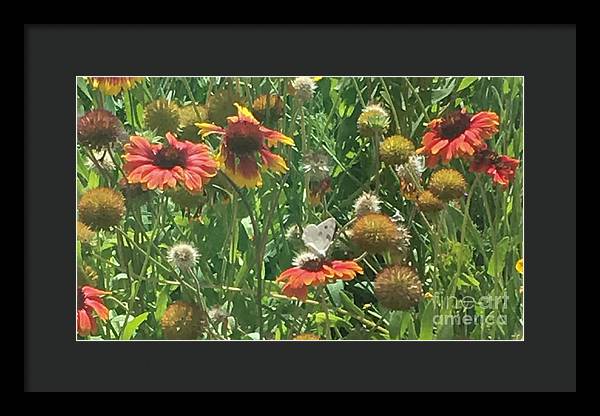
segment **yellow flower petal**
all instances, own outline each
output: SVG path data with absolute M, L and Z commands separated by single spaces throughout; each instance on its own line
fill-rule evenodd
M 515 267 L 517 271 L 521 274 L 525 273 L 524 272 L 524 260 L 525 259 L 521 258 L 516 263 Z

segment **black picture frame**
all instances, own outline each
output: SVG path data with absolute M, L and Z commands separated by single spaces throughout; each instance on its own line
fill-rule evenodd
M 575 209 L 576 29 L 574 25 L 530 26 L 310 25 L 238 26 L 234 25 L 160 26 L 141 25 L 73 26 L 28 25 L 24 27 L 25 125 L 25 157 L 24 390 L 29 391 L 574 391 L 576 384 L 576 219 Z M 524 342 L 349 342 L 321 343 L 233 342 L 75 342 L 73 301 L 75 188 L 74 177 L 75 76 L 93 74 L 197 75 L 465 75 L 523 75 L 525 79 L 525 231 L 527 259 L 526 337 Z M 252 44 L 253 39 L 268 39 L 266 48 Z

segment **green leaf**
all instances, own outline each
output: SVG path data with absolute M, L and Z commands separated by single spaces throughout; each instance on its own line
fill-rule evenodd
M 466 77 L 464 78 L 463 78 L 457 89 L 457 92 L 465 89 L 478 79 L 478 77 Z
M 100 180 L 99 175 L 93 170 L 89 172 L 88 181 L 86 188 L 89 189 L 97 188 L 99 185 Z
M 79 88 L 89 99 L 92 103 L 94 101 L 89 91 L 88 85 L 87 82 L 84 77 L 77 77 L 77 85 Z
M 341 291 L 339 294 L 340 300 L 344 308 L 352 315 L 356 317 L 364 318 L 364 311 L 356 305 L 354 303 L 345 292 Z
M 344 283 L 342 280 L 338 280 L 334 283 L 332 283 L 327 285 L 327 289 L 329 292 L 333 301 L 336 306 L 340 306 L 342 305 L 342 301 L 340 298 L 344 287 Z
M 495 250 L 488 263 L 487 273 L 493 277 L 500 278 L 504 269 L 508 250 L 509 249 L 510 239 L 508 236 L 504 236 L 497 244 Z
M 431 99 L 432 103 L 436 103 L 439 102 L 450 95 L 454 89 L 455 83 L 456 83 L 456 79 L 454 79 L 450 84 L 448 87 L 441 89 L 437 89 L 432 91 Z
M 253 241 L 254 235 L 254 231 L 252 227 L 252 222 L 250 216 L 243 218 L 240 220 L 249 239 Z
M 148 312 L 144 312 L 133 319 L 126 324 L 125 328 L 121 337 L 122 340 L 130 340 L 134 335 L 136 331 L 139 327 L 147 318 L 149 313 Z
M 434 303 L 430 302 L 425 306 L 425 310 L 421 313 L 421 325 L 419 337 L 420 340 L 431 340 L 433 337 L 433 304 Z
M 334 327 L 341 323 L 346 323 L 343 318 L 337 316 L 330 311 L 326 317 L 325 312 L 319 312 L 314 314 L 314 319 L 315 323 L 321 325 L 325 324 L 326 320 L 327 317 L 328 317 L 329 323 L 331 327 Z
M 397 339 L 395 340 L 401 339 L 403 333 L 402 328 L 402 324 L 405 319 L 404 313 L 401 311 L 393 311 L 390 316 L 389 320 L 389 324 L 388 328 L 390 337 L 392 339 Z
M 157 298 L 156 304 L 156 308 L 154 314 L 155 319 L 158 321 L 161 319 L 166 309 L 170 298 L 169 293 L 169 287 L 165 286 L 160 292 Z

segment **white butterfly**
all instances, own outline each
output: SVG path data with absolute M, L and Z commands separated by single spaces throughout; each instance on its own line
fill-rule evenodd
M 332 243 L 336 228 L 336 222 L 334 218 L 329 218 L 317 225 L 313 224 L 306 225 L 302 235 L 302 240 L 308 249 L 315 254 L 321 257 L 325 257 L 328 250 Z

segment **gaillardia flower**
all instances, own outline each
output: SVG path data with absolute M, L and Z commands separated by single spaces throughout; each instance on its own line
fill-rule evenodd
M 179 129 L 180 132 L 179 137 L 186 140 L 196 143 L 200 142 L 200 131 L 196 124 L 208 120 L 206 108 L 200 105 L 188 104 L 179 108 L 179 120 L 180 124 Z
M 147 128 L 154 131 L 160 136 L 165 136 L 166 133 L 171 132 L 177 132 L 180 123 L 179 116 L 179 107 L 174 103 L 164 99 L 160 99 L 150 103 L 145 107 L 144 114 L 145 123 Z
M 386 268 L 377 275 L 374 282 L 374 292 L 381 305 L 391 310 L 407 310 L 416 305 L 422 299 L 423 295 L 422 285 L 415 270 L 409 266 L 395 265 Z
M 381 200 L 379 198 L 376 194 L 368 192 L 364 192 L 355 200 L 354 207 L 354 213 L 356 217 L 369 213 L 379 213 L 380 211 Z
M 466 193 L 467 184 L 462 174 L 454 169 L 441 169 L 432 174 L 428 183 L 428 189 L 436 196 L 443 201 L 448 201 L 461 198 Z
M 97 150 L 108 147 L 125 136 L 125 130 L 120 120 L 115 115 L 108 111 L 103 109 L 92 110 L 86 113 L 78 119 L 77 130 L 77 138 L 79 143 L 92 149 Z
M 91 189 L 82 195 L 78 205 L 79 219 L 82 222 L 93 230 L 105 229 L 118 225 L 125 212 L 125 201 L 122 194 L 110 188 L 101 187 Z
M 406 163 L 411 156 L 415 154 L 415 147 L 412 141 L 409 139 L 400 135 L 394 135 L 383 140 L 380 145 L 379 151 L 381 160 L 388 165 L 398 165 Z
M 100 290 L 90 286 L 86 285 L 77 289 L 77 331 L 80 336 L 87 336 L 96 333 L 97 327 L 94 312 L 100 319 L 104 321 L 108 319 L 108 310 L 100 296 L 110 294 L 110 292 Z
M 428 213 L 432 213 L 440 211 L 444 208 L 444 202 L 429 190 L 424 190 L 418 194 L 416 201 L 417 205 L 421 212 Z
M 210 179 L 216 175 L 218 164 L 211 156 L 208 148 L 205 144 L 193 143 L 189 141 L 179 141 L 172 133 L 167 133 L 166 138 L 168 143 L 164 146 L 160 144 L 152 144 L 145 138 L 138 136 L 132 136 L 129 143 L 124 146 L 126 153 L 123 157 L 126 161 L 124 168 L 129 183 L 138 183 L 143 184 L 149 189 L 160 189 L 173 188 L 179 183 L 191 192 L 199 192 Z
M 358 218 L 350 230 L 350 239 L 362 250 L 372 254 L 381 253 L 387 250 L 399 250 L 403 251 L 406 247 L 404 245 L 405 240 L 398 226 L 387 214 L 371 212 L 363 215 Z
M 213 133 L 223 135 L 218 159 L 223 165 L 224 172 L 237 186 L 250 188 L 262 186 L 262 177 L 259 170 L 258 158 L 262 167 L 277 173 L 282 173 L 288 170 L 286 163 L 282 157 L 271 152 L 269 148 L 278 143 L 289 145 L 294 145 L 293 139 L 279 132 L 267 128 L 260 124 L 247 109 L 236 103 L 239 115 L 229 117 L 225 128 L 207 123 L 201 123 L 197 124 L 203 136 Z
M 498 115 L 493 112 L 481 112 L 474 114 L 467 113 L 465 109 L 453 112 L 442 118 L 433 120 L 428 125 L 428 130 L 423 137 L 422 146 L 416 152 L 424 154 L 427 158 L 427 166 L 432 167 L 440 162 L 447 163 L 453 158 L 473 155 L 478 151 L 488 148 L 485 141 L 498 131 L 499 121 Z
M 284 110 L 284 103 L 280 96 L 272 94 L 268 95 L 261 95 L 255 99 L 252 105 L 253 113 L 257 120 L 261 122 L 265 122 L 267 118 L 267 113 L 269 116 L 269 120 L 276 120 L 282 117 Z
M 347 281 L 352 280 L 357 274 L 362 274 L 363 270 L 355 261 L 349 260 L 329 260 L 315 255 L 309 252 L 298 255 L 294 261 L 294 267 L 288 269 L 281 273 L 276 282 L 286 282 L 282 289 L 282 293 L 289 297 L 295 297 L 301 300 L 305 300 L 307 296 L 309 286 L 315 286 L 327 284 L 337 279 Z
M 143 77 L 95 77 L 91 76 L 93 77 L 88 77 L 88 81 L 94 89 L 99 89 L 103 94 L 112 96 L 116 95 L 122 91 L 126 91 L 132 88 L 144 79 Z
M 198 256 L 198 252 L 195 248 L 188 244 L 183 243 L 179 243 L 171 247 L 168 252 L 167 258 L 169 262 L 177 267 L 182 270 L 188 270 L 196 264 Z
M 161 319 L 161 325 L 164 337 L 170 340 L 190 340 L 195 339 L 201 334 L 205 320 L 205 315 L 199 307 L 183 301 L 174 301 L 165 311 Z
M 380 138 L 387 130 L 390 123 L 390 119 L 387 111 L 379 104 L 370 104 L 363 109 L 358 119 L 358 128 L 359 132 L 362 136 L 371 138 L 375 137 Z
M 501 185 L 506 189 L 515 176 L 516 170 L 520 163 L 520 161 L 505 155 L 498 155 L 497 153 L 487 150 L 476 153 L 469 168 L 470 171 L 480 173 L 485 173 L 493 179 L 493 181 Z

